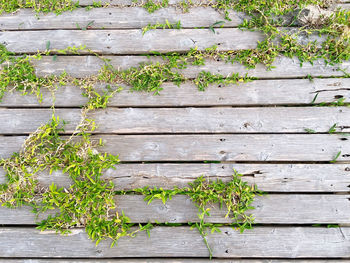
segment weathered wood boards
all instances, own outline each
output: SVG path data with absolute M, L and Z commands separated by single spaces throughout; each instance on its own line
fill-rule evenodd
M 143 36 L 140 29 L 128 30 L 92 30 L 88 31 L 78 30 L 51 30 L 29 31 L 10 31 L 0 32 L 0 43 L 3 43 L 9 51 L 20 53 L 33 53 L 39 50 L 45 51 L 49 40 L 51 49 L 64 49 L 70 46 L 81 46 L 85 45 L 93 51 L 105 54 L 136 54 L 149 53 L 150 51 L 167 52 L 175 51 L 178 52 L 183 52 L 187 51 L 191 48 L 198 47 L 198 49 L 203 50 L 214 45 L 218 45 L 218 50 L 230 50 L 256 48 L 257 42 L 263 40 L 263 35 L 257 32 L 243 31 L 236 28 L 222 28 L 216 29 L 215 34 L 207 29 L 192 29 L 170 30 L 163 30 L 159 29 L 150 31 Z
M 210 85 L 205 92 L 199 92 L 196 86 L 190 82 L 186 82 L 179 87 L 174 84 L 166 83 L 162 85 L 163 90 L 157 95 L 152 96 L 151 94 L 144 92 L 132 92 L 130 87 L 122 85 L 123 90 L 115 94 L 109 101 L 109 106 L 122 107 L 161 107 L 208 106 L 240 106 L 247 105 L 251 106 L 266 105 L 310 105 L 318 93 L 315 103 L 328 102 L 333 102 L 340 98 L 345 98 L 346 101 L 350 100 L 350 79 L 344 78 L 333 78 L 331 79 L 314 79 L 311 83 L 308 79 L 278 80 L 258 80 L 247 83 L 241 83 L 238 85 Z M 0 104 L 0 107 L 51 107 L 52 103 L 51 94 L 48 90 L 43 89 L 43 101 L 39 104 L 35 95 L 29 95 L 23 96 L 16 92 L 5 95 Z M 79 107 L 83 105 L 87 102 L 87 98 L 83 97 L 81 88 L 74 86 L 59 86 L 55 94 L 55 103 L 56 107 Z M 97 86 L 103 90 L 104 84 Z
M 164 24 L 167 19 L 170 24 L 175 24 L 180 20 L 182 28 L 208 27 L 214 24 L 215 22 L 225 20 L 222 14 L 211 8 L 200 7 L 192 8 L 187 12 L 183 12 L 172 7 L 168 8 L 163 8 L 153 13 L 149 13 L 146 9 L 140 7 L 118 8 L 95 8 L 88 11 L 82 8 L 70 12 L 66 12 L 58 16 L 53 13 L 36 15 L 31 9 L 21 10 L 14 14 L 2 14 L 0 17 L 0 27 L 4 30 L 20 30 L 65 29 L 78 29 L 76 30 L 86 29 L 87 25 L 91 29 L 131 29 L 142 28 L 150 24 L 155 24 L 159 23 Z M 222 27 L 237 27 L 247 16 L 241 13 L 231 11 L 230 14 L 231 21 L 226 20 Z
M 256 209 L 246 212 L 254 215 L 256 224 L 350 224 L 350 209 L 348 209 L 350 202 L 350 195 L 274 195 L 256 197 L 252 205 Z M 188 197 L 184 196 L 176 196 L 164 204 L 159 200 L 155 200 L 148 205 L 144 200 L 144 196 L 132 195 L 126 195 L 122 196 L 116 196 L 115 200 L 118 213 L 124 211 L 125 215 L 129 217 L 131 222 L 138 223 L 158 222 L 161 223 L 177 223 L 198 222 L 198 209 Z M 0 207 L 0 224 L 7 225 L 32 225 L 39 221 L 46 218 L 48 214 L 41 215 L 38 220 L 32 212 L 30 208 L 24 207 L 16 209 L 9 209 L 4 207 Z M 231 218 L 225 218 L 226 210 L 220 210 L 217 205 L 212 205 L 210 212 L 211 217 L 206 217 L 206 222 L 219 223 L 232 223 Z M 54 211 L 48 213 L 54 215 Z
M 335 126 L 335 131 L 340 132 L 350 131 L 350 109 L 345 107 L 287 107 L 273 108 L 263 107 L 258 110 L 254 108 L 226 108 L 222 107 L 208 108 L 191 108 L 132 108 L 118 109 L 112 108 L 91 112 L 88 117 L 95 120 L 98 125 L 95 133 L 140 134 L 144 134 L 209 133 L 307 133 L 305 129 L 310 129 L 317 133 L 328 133 L 331 127 Z M 51 119 L 52 111 L 48 109 L 33 109 L 29 111 L 25 109 L 0 109 L 0 118 L 6 125 L 0 126 L 0 134 L 24 134 L 34 132 L 38 127 Z M 54 113 L 67 122 L 66 133 L 72 133 L 81 118 L 81 109 L 58 109 Z
M 350 141 L 342 135 L 332 134 L 333 135 L 313 134 L 296 134 L 242 135 L 238 134 L 232 135 L 222 134 L 220 135 L 119 135 L 115 136 L 111 135 L 100 135 L 92 138 L 98 140 L 101 138 L 105 145 L 99 150 L 102 152 L 107 152 L 115 155 L 119 155 L 121 160 L 126 162 L 159 161 L 204 161 L 208 160 L 217 161 L 300 161 L 304 162 L 315 161 L 329 162 L 333 160 L 340 151 L 338 161 L 350 161 Z M 22 136 L 4 136 L 0 138 L 0 158 L 10 157 L 12 153 L 19 151 L 26 137 Z
M 208 257 L 209 253 L 199 233 L 186 227 L 157 227 L 151 230 L 149 238 L 146 233 L 139 233 L 134 239 L 126 238 L 120 239 L 116 248 L 110 248 L 110 241 L 103 241 L 96 247 L 94 243 L 89 240 L 83 229 L 76 229 L 67 237 L 60 236 L 55 233 L 49 232 L 41 233 L 37 230 L 32 228 L 0 228 L 0 235 L 0 254 L 4 257 L 31 257 L 40 258 L 44 257 L 59 258 L 65 257 L 74 258 L 82 257 L 86 258 L 119 257 Z M 346 227 L 336 228 L 306 227 L 256 227 L 255 229 L 246 231 L 242 234 L 232 228 L 222 227 L 222 232 L 208 235 L 208 242 L 213 251 L 213 256 L 223 258 L 251 257 L 266 258 L 333 258 L 348 257 L 350 249 L 350 229 Z
M 203 176 L 212 180 L 220 179 L 224 181 L 230 181 L 235 170 L 243 175 L 242 180 L 255 185 L 261 190 L 267 192 L 287 193 L 303 192 L 307 193 L 338 192 L 349 192 L 350 184 L 349 180 L 350 170 L 350 164 L 258 164 L 200 163 L 184 163 L 180 164 L 172 163 L 159 163 L 157 164 L 118 164 L 116 168 L 105 171 L 103 178 L 114 182 L 116 190 L 130 190 L 136 188 L 142 188 L 146 186 L 152 186 L 161 187 L 165 189 L 170 189 L 176 186 L 180 188 L 186 187 L 191 182 L 197 178 Z M 45 172 L 38 174 L 38 180 L 43 185 L 48 186 L 54 182 L 60 187 L 69 187 L 71 182 L 68 176 L 58 171 L 51 173 Z M 5 183 L 5 172 L 0 168 L 0 183 Z
M 219 164 L 215 163 L 199 164 L 184 163 L 182 164 L 120 164 L 114 169 L 107 170 L 103 177 L 113 181 L 119 190 L 127 189 L 140 188 L 152 185 L 166 189 L 176 187 L 184 188 L 191 182 L 201 176 L 214 180 L 219 179 L 226 181 L 231 180 L 234 169 L 243 175 L 242 179 L 250 184 L 256 184 L 261 191 L 272 192 L 284 192 L 288 193 L 299 192 L 349 192 L 350 185 L 349 181 L 350 169 L 350 164 L 243 164 Z M 69 186 L 68 178 L 58 172 L 51 175 L 44 173 L 39 176 L 39 181 L 45 185 L 49 185 L 53 179 L 61 186 Z
M 199 66 L 193 66 L 189 65 L 187 69 L 177 70 L 188 78 L 196 78 L 201 71 L 208 71 L 214 74 L 220 74 L 224 76 L 232 75 L 232 73 L 237 73 L 263 79 L 290 78 L 298 78 L 310 76 L 315 77 L 320 76 L 327 77 L 344 76 L 344 72 L 338 69 L 346 70 L 350 65 L 350 61 L 345 61 L 340 65 L 327 65 L 321 60 L 314 61 L 313 65 L 305 62 L 301 68 L 300 62 L 297 58 L 277 57 L 272 66 L 276 67 L 269 71 L 265 66 L 259 64 L 253 69 L 248 70 L 245 66 L 237 63 L 227 63 L 210 59 L 205 61 L 205 65 Z M 59 56 L 54 60 L 52 56 L 44 57 L 40 60 L 32 61 L 36 69 L 36 73 L 40 76 L 61 74 L 65 72 L 72 76 L 80 78 L 98 74 L 101 68 L 104 64 L 102 60 L 93 56 Z M 164 64 L 164 60 L 159 57 L 135 56 L 105 56 L 116 69 L 123 70 L 133 67 L 137 67 L 142 63 L 159 62 Z
M 175 186 L 181 187 L 186 187 L 188 183 L 201 176 L 203 176 L 214 180 L 218 178 L 227 181 L 231 180 L 233 169 L 244 175 L 241 179 L 251 184 L 256 184 L 260 190 L 271 192 L 348 192 L 350 186 L 349 182 L 350 168 L 350 164 L 245 164 L 221 164 L 211 163 L 209 164 L 122 164 L 113 169 L 106 171 L 104 178 L 113 180 L 118 189 L 128 189 L 144 187 L 148 185 L 154 185 L 158 187 L 171 188 Z M 48 184 L 52 179 L 48 176 L 40 182 Z M 59 179 L 56 176 L 55 180 Z
M 20 10 L 14 14 L 2 14 L 0 17 L 0 26 L 2 30 L 23 30 L 64 29 L 74 29 L 78 30 L 85 29 L 122 29 L 131 29 L 142 28 L 150 24 L 153 25 L 158 23 L 165 24 L 167 19 L 170 24 L 175 24 L 180 20 L 182 28 L 221 27 L 237 27 L 246 19 L 250 18 L 243 13 L 235 12 L 230 10 L 228 14 L 231 20 L 225 20 L 223 13 L 212 8 L 202 7 L 192 7 L 186 12 L 174 7 L 162 8 L 150 14 L 145 8 L 139 7 L 131 7 L 117 8 L 112 6 L 104 8 L 94 8 L 88 11 L 82 7 L 71 12 L 66 12 L 58 16 L 54 13 L 44 14 L 36 14 L 31 9 Z M 346 9 L 350 8 L 350 4 L 339 4 L 336 6 Z M 225 22 L 217 25 L 214 24 L 219 21 Z M 119 0 L 116 4 L 122 4 Z M 286 26 L 292 22 L 289 20 Z
M 100 149 L 115 154 L 120 154 L 121 160 L 132 161 L 192 161 L 214 160 L 223 161 L 329 161 L 333 159 L 340 150 L 341 153 L 337 161 L 348 161 L 350 158 L 350 140 L 343 140 L 344 136 L 338 135 L 281 135 L 272 134 L 268 135 L 180 135 L 170 136 L 164 135 L 150 136 L 146 135 L 112 136 L 101 136 L 102 140 L 107 144 Z

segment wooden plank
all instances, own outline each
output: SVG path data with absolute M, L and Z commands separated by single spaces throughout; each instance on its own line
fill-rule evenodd
M 350 195 L 290 195 L 276 195 L 260 196 L 256 198 L 252 205 L 255 209 L 246 213 L 255 216 L 255 224 L 350 224 L 350 209 L 348 209 L 350 200 Z M 198 222 L 198 209 L 191 200 L 191 199 L 185 196 L 175 196 L 164 205 L 160 200 L 155 200 L 149 205 L 143 200 L 144 196 L 132 195 L 125 195 L 123 196 L 116 196 L 115 200 L 118 213 L 124 212 L 126 216 L 128 216 L 133 223 L 141 223 L 156 222 L 163 223 L 167 222 L 172 223 L 179 223 Z M 4 207 L 0 207 L 0 224 L 7 225 L 31 225 L 47 217 L 48 214 L 42 215 L 37 220 L 29 207 L 24 207 L 17 209 L 9 209 Z M 220 210 L 217 205 L 212 205 L 210 212 L 211 216 L 206 218 L 206 222 L 219 223 L 232 223 L 231 218 L 225 218 L 226 210 Z M 54 211 L 49 213 L 54 216 Z
M 199 92 L 196 86 L 190 82 L 186 82 L 179 87 L 170 83 L 166 83 L 162 85 L 163 90 L 156 96 L 151 93 L 141 92 L 132 92 L 130 87 L 123 85 L 123 90 L 114 95 L 109 101 L 109 106 L 122 107 L 148 107 L 161 106 L 165 107 L 190 106 L 242 106 L 247 105 L 251 106 L 264 105 L 309 105 L 318 93 L 315 103 L 324 102 L 332 102 L 340 98 L 345 98 L 345 102 L 350 100 L 350 78 L 332 78 L 330 79 L 315 79 L 311 82 L 305 79 L 283 80 L 257 80 L 252 82 L 222 87 L 222 85 L 210 85 L 205 92 Z M 43 89 L 43 101 L 40 105 L 35 95 L 30 95 L 22 96 L 20 93 L 14 92 L 10 94 L 6 94 L 1 103 L 0 107 L 50 107 L 52 104 L 51 93 Z M 56 107 L 75 107 L 84 105 L 88 100 L 82 96 L 80 87 L 70 86 L 63 86 L 58 88 L 55 97 L 55 103 Z M 95 87 L 103 89 L 103 85 Z
M 338 161 L 348 161 L 350 157 L 350 140 L 341 140 L 345 136 L 337 135 L 274 135 L 203 135 L 199 136 L 189 135 L 165 136 L 167 135 L 151 136 L 132 136 L 100 136 L 106 145 L 101 149 L 114 154 L 120 154 L 121 160 L 138 161 L 191 161 L 213 160 L 228 161 L 305 161 L 328 161 L 333 159 L 340 150 L 341 152 Z
M 221 163 L 193 164 L 189 163 L 175 164 L 164 164 L 118 164 L 115 169 L 110 169 L 104 172 L 103 178 L 114 182 L 116 190 L 127 190 L 149 186 L 161 187 L 165 189 L 170 189 L 174 187 L 184 188 L 198 177 L 203 176 L 212 180 L 220 179 L 226 182 L 231 180 L 234 169 L 243 175 L 242 180 L 248 183 L 257 185 L 260 190 L 267 192 L 287 193 L 300 192 L 312 192 L 316 193 L 329 192 L 349 192 L 349 180 L 350 168 L 349 164 L 237 164 Z M 70 187 L 71 181 L 67 175 L 57 171 L 51 174 L 45 172 L 38 174 L 38 179 L 41 184 L 48 187 L 53 182 L 60 187 Z M 6 183 L 4 170 L 0 169 L 0 183 Z
M 107 152 L 115 155 L 119 154 L 121 160 L 126 162 L 159 161 L 205 161 L 207 160 L 218 161 L 301 161 L 305 162 L 310 161 L 331 161 L 340 152 L 338 161 L 350 161 L 350 141 L 343 135 L 334 134 L 330 135 L 316 134 L 311 134 L 283 135 L 277 134 L 261 135 L 228 135 L 222 134 L 220 135 L 112 135 L 102 135 L 91 137 L 97 140 L 101 138 L 105 145 L 99 150 L 102 152 Z M 2 136 L 0 139 L 0 158 L 7 158 L 14 152 L 18 152 L 26 137 L 22 136 Z
M 37 230 L 32 228 L 0 228 L 0 235 L 0 254 L 4 257 L 31 257 L 40 258 L 44 257 L 57 258 L 67 257 L 72 258 L 82 257 L 86 258 L 137 257 L 209 257 L 208 251 L 199 233 L 186 227 L 156 227 L 151 230 L 150 237 L 145 233 L 139 233 L 134 239 L 126 238 L 120 239 L 117 247 L 110 248 L 110 241 L 102 241 L 97 247 L 87 236 L 83 229 L 73 229 L 71 235 L 64 237 L 51 232 L 45 232 L 41 233 Z M 350 228 L 345 227 L 337 228 L 302 227 L 257 227 L 242 234 L 228 227 L 223 227 L 220 233 L 211 234 L 207 237 L 209 244 L 213 251 L 213 256 L 223 258 L 257 258 L 349 258 L 350 244 Z
M 142 188 L 146 186 L 155 186 L 170 189 L 176 186 L 180 188 L 186 187 L 198 177 L 203 176 L 213 180 L 220 179 L 226 182 L 231 180 L 234 169 L 243 175 L 242 180 L 252 184 L 257 185 L 260 190 L 268 192 L 313 192 L 317 193 L 324 192 L 349 192 L 350 183 L 348 179 L 350 172 L 350 168 L 349 164 L 231 164 L 227 163 L 193 164 L 184 163 L 180 164 L 118 164 L 115 169 L 109 169 L 104 173 L 103 178 L 107 180 L 112 180 L 116 186 L 116 190 L 128 190 L 136 188 Z M 53 181 L 60 187 L 69 187 L 71 182 L 68 176 L 58 171 L 51 174 L 43 172 L 38 175 L 38 180 L 43 185 L 48 187 Z M 5 183 L 5 172 L 0 168 L 0 183 Z
M 247 74 L 250 76 L 264 79 L 287 78 L 297 78 L 306 77 L 309 75 L 315 77 L 319 76 L 328 77 L 342 76 L 345 74 L 338 69 L 347 70 L 350 66 L 350 61 L 346 61 L 342 64 L 333 66 L 327 65 L 320 60 L 315 61 L 312 66 L 310 63 L 304 63 L 302 68 L 297 58 L 278 57 L 272 65 L 276 67 L 269 72 L 266 67 L 260 64 L 254 69 L 247 70 L 243 65 L 236 63 L 227 63 L 210 59 L 206 60 L 205 65 L 199 66 L 190 66 L 186 69 L 177 71 L 188 78 L 196 78 L 201 71 L 208 71 L 214 74 L 219 74 L 226 76 L 236 73 L 243 75 Z M 40 60 L 32 61 L 36 68 L 36 72 L 39 76 L 54 75 L 59 75 L 66 71 L 69 75 L 80 78 L 98 74 L 103 64 L 102 60 L 96 57 L 90 56 L 58 56 L 55 61 L 49 56 L 45 56 Z M 105 56 L 116 69 L 124 70 L 133 67 L 137 67 L 141 63 L 160 62 L 164 62 L 160 57 L 153 57 L 149 58 L 145 56 Z
M 207 29 L 183 29 L 179 30 L 173 29 L 165 30 L 159 29 L 150 31 L 143 36 L 140 29 L 122 30 L 51 30 L 29 31 L 10 31 L 0 32 L 0 43 L 3 43 L 9 51 L 20 53 L 34 53 L 38 51 L 45 51 L 47 48 L 47 42 L 50 41 L 50 49 L 64 49 L 70 46 L 80 46 L 85 45 L 92 50 L 104 54 L 138 54 L 149 53 L 150 51 L 167 52 L 183 52 L 187 51 L 191 48 L 198 47 L 199 50 L 203 50 L 214 45 L 218 45 L 218 50 L 231 50 L 255 48 L 258 42 L 264 39 L 263 34 L 256 32 L 245 31 L 235 28 L 220 28 L 215 30 L 215 34 Z M 21 39 L 20 43 L 17 39 Z
M 273 192 L 349 192 L 350 182 L 349 183 L 350 168 L 349 164 L 231 164 L 225 163 L 189 164 L 183 163 L 181 164 L 120 164 L 114 169 L 107 170 L 104 174 L 103 178 L 113 181 L 117 190 L 127 190 L 135 188 L 142 188 L 146 186 L 155 186 L 167 189 L 172 188 L 176 186 L 182 188 L 187 186 L 197 178 L 203 176 L 213 180 L 220 179 L 226 182 L 231 180 L 234 169 L 245 176 L 241 178 L 248 183 L 257 185 L 262 191 Z M 59 171 L 52 174 L 44 173 L 39 175 L 39 182 L 44 185 L 49 186 L 53 181 L 61 187 L 69 187 L 70 181 L 66 175 L 62 175 Z M 4 182 L 4 175 L 0 169 L 0 182 Z
M 245 14 L 229 10 L 228 15 L 232 21 L 225 20 L 223 14 L 212 8 L 202 7 L 195 7 L 189 8 L 188 12 L 184 12 L 174 7 L 162 8 L 150 14 L 145 8 L 137 7 L 115 8 L 117 7 L 107 7 L 105 8 L 94 8 L 88 11 L 83 8 L 79 8 L 70 12 L 66 12 L 58 16 L 54 13 L 44 14 L 38 14 L 30 9 L 22 9 L 14 14 L 9 14 L 5 13 L 0 16 L 0 25 L 3 30 L 32 30 L 55 29 L 84 29 L 88 24 L 90 29 L 129 29 L 142 28 L 150 24 L 165 24 L 167 19 L 171 24 L 175 24 L 181 20 L 181 28 L 199 28 L 212 26 L 218 21 L 224 21 L 225 23 L 213 27 L 236 27 L 242 23 L 246 19 L 251 18 Z M 346 9 L 350 9 L 350 4 L 339 4 L 336 6 Z M 289 18 L 285 26 L 292 22 Z
M 120 109 L 112 108 L 90 112 L 87 117 L 96 120 L 98 126 L 94 133 L 111 134 L 146 134 L 209 133 L 306 133 L 305 128 L 311 129 L 319 133 L 327 133 L 332 126 L 336 124 L 336 132 L 350 132 L 350 108 L 344 107 L 300 107 L 226 108 L 222 107 L 208 108 L 191 108 L 128 108 Z M 29 111 L 25 109 L 0 109 L 0 119 L 8 125 L 0 126 L 0 134 L 27 134 L 33 132 L 41 125 L 49 121 L 52 115 L 52 109 L 33 109 Z M 67 122 L 66 133 L 72 133 L 81 118 L 81 109 L 59 109 L 54 113 Z
M 140 7 L 116 8 L 110 7 L 108 8 L 96 8 L 86 11 L 83 7 L 70 12 L 66 12 L 58 16 L 53 13 L 39 15 L 28 9 L 24 9 L 20 10 L 14 14 L 2 14 L 0 17 L 0 25 L 2 30 L 15 30 L 72 29 L 78 29 L 85 28 L 88 24 L 90 29 L 131 29 L 142 28 L 150 24 L 156 24 L 158 23 L 165 24 L 167 19 L 172 25 L 181 20 L 181 28 L 209 27 L 218 21 L 224 20 L 224 15 L 211 8 L 199 7 L 192 8 L 186 13 L 173 7 L 163 8 L 151 14 L 145 9 Z M 237 27 L 247 16 L 241 13 L 230 11 L 229 15 L 232 21 L 225 21 L 222 27 Z

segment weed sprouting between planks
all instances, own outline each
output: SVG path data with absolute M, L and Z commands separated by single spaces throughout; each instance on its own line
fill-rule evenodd
M 38 215 L 53 210 L 55 214 L 49 216 L 38 224 L 38 230 L 54 230 L 59 233 L 68 234 L 73 227 L 84 227 L 90 239 L 95 240 L 97 245 L 101 240 L 112 239 L 111 247 L 116 245 L 119 239 L 126 236 L 133 237 L 137 232 L 150 230 L 156 224 L 136 225 L 123 212 L 117 213 L 114 198 L 116 194 L 126 194 L 126 192 L 115 191 L 113 182 L 102 178 L 102 173 L 107 169 L 115 169 L 119 161 L 118 156 L 98 152 L 99 147 L 104 143 L 91 137 L 91 133 L 96 127 L 95 122 L 84 117 L 71 136 L 67 138 L 60 135 L 64 130 L 64 122 L 53 114 L 51 121 L 47 124 L 42 126 L 28 137 L 19 153 L 13 154 L 10 158 L 1 160 L 0 165 L 6 171 L 7 183 L 0 185 L 0 203 L 10 208 L 17 208 L 25 205 L 33 207 L 33 212 Z M 256 194 L 261 194 L 255 186 L 250 186 L 239 178 L 239 174 L 235 173 L 230 181 L 225 183 L 220 180 L 210 182 L 201 176 L 187 187 L 182 189 L 176 188 L 169 190 L 148 187 L 141 189 L 134 189 L 127 192 L 127 194 L 140 194 L 145 196 L 145 200 L 149 203 L 155 199 L 161 199 L 164 204 L 175 195 L 180 194 L 189 196 L 197 206 L 199 210 L 199 221 L 189 225 L 197 228 L 202 235 L 211 255 L 211 250 L 206 240 L 208 230 L 218 231 L 218 225 L 207 223 L 204 217 L 209 215 L 210 207 L 215 204 L 228 211 L 226 216 L 231 218 L 233 227 L 238 227 L 242 231 L 251 227 L 254 220 L 252 216 L 245 213 L 248 209 L 254 209 L 250 205 Z M 54 183 L 47 187 L 41 184 L 38 179 L 38 174 L 46 172 L 50 173 L 59 170 L 68 175 L 72 182 L 70 186 L 65 188 L 60 188 Z M 82 116 L 86 115 L 87 109 L 83 109 Z
M 46 13 L 53 12 L 58 15 L 63 13 L 63 12 L 76 10 L 74 9 L 81 7 L 79 4 L 79 1 L 65 0 L 0 0 L 0 14 L 5 13 L 13 13 L 21 9 L 28 8 L 32 9 L 37 13 L 41 12 L 42 13 Z M 93 8 L 102 7 L 101 2 L 93 1 L 93 3 L 85 8 L 89 9 Z
M 159 23 L 153 24 L 149 24 L 146 26 L 142 28 L 142 33 L 143 35 L 150 30 L 155 29 L 181 29 L 181 21 L 177 21 L 177 23 L 172 24 L 166 19 L 165 23 L 163 24 Z

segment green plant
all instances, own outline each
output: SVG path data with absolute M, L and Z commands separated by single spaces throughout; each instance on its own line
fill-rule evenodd
M 49 12 L 55 12 L 56 14 L 60 14 L 66 11 L 71 11 L 79 7 L 79 2 L 70 0 L 0 0 L 0 14 L 4 12 L 14 12 L 19 9 L 26 8 L 31 8 L 38 12 L 48 13 Z
M 234 73 L 230 76 L 227 76 L 226 79 L 223 75 L 217 74 L 213 74 L 209 72 L 203 71 L 201 71 L 198 75 L 196 79 L 194 79 L 194 82 L 200 91 L 204 91 L 209 85 L 214 83 L 217 84 L 221 84 L 225 85 L 232 84 L 237 84 L 241 82 L 246 82 L 251 81 L 255 78 L 248 77 L 247 75 L 243 77 L 238 74 L 239 73 Z
M 134 225 L 124 213 L 119 214 L 115 212 L 114 196 L 119 193 L 114 190 L 114 184 L 101 178 L 103 171 L 107 169 L 114 169 L 119 162 L 118 156 L 98 152 L 98 147 L 102 145 L 102 141 L 93 140 L 90 135 L 96 126 L 94 121 L 86 118 L 87 109 L 83 109 L 81 113 L 84 117 L 71 136 L 67 138 L 60 135 L 64 132 L 64 122 L 53 114 L 50 122 L 42 126 L 28 137 L 19 153 L 13 154 L 10 158 L 1 160 L 0 166 L 6 170 L 7 183 L 0 185 L 0 203 L 10 208 L 20 207 L 24 205 L 31 206 L 37 215 L 52 210 L 57 211 L 55 215 L 49 216 L 38 224 L 38 230 L 54 230 L 63 234 L 69 233 L 70 229 L 76 227 L 85 227 L 88 236 L 98 244 L 101 240 L 112 239 L 112 246 L 116 245 L 119 238 L 126 236 L 133 237 L 138 231 L 148 231 L 152 228 L 152 224 L 140 225 L 135 231 Z M 253 186 L 249 186 L 239 178 L 239 174 L 235 173 L 231 181 L 226 183 L 219 180 L 213 182 L 201 177 L 196 180 L 187 187 L 182 189 L 176 188 L 169 190 L 146 187 L 142 189 L 134 189 L 126 192 L 130 194 L 143 194 L 149 203 L 156 199 L 161 199 L 164 204 L 176 194 L 188 195 L 192 199 L 199 209 L 199 222 L 191 224 L 197 228 L 202 235 L 210 251 L 206 240 L 207 230 L 219 231 L 216 225 L 205 222 L 205 216 L 210 216 L 208 206 L 216 204 L 228 210 L 226 215 L 232 218 L 234 225 L 238 225 L 241 231 L 251 227 L 254 218 L 245 214 L 248 209 L 254 209 L 250 205 L 256 194 L 262 194 Z M 48 187 L 41 186 L 37 178 L 38 172 L 53 172 L 59 170 L 68 175 L 73 183 L 67 188 L 59 188 L 54 182 Z M 123 190 L 120 194 L 126 194 Z
M 331 163 L 336 163 L 341 154 L 341 152 L 340 150 L 330 162 Z
M 148 24 L 147 26 L 142 28 L 142 33 L 143 35 L 150 30 L 155 29 L 181 29 L 181 21 L 176 22 L 178 23 L 170 24 L 167 18 L 165 24 L 158 23 L 151 25 L 153 24 Z
M 232 226 L 239 229 L 242 233 L 246 229 L 250 229 L 254 221 L 253 215 L 247 215 L 246 212 L 251 209 L 255 209 L 251 205 L 256 195 L 262 195 L 263 193 L 256 188 L 256 186 L 250 186 L 239 177 L 243 176 L 235 171 L 231 181 L 227 182 L 223 182 L 222 180 L 210 181 L 203 177 L 200 177 L 183 189 L 175 188 L 171 190 L 159 188 L 153 188 L 147 187 L 140 189 L 135 189 L 131 191 L 145 195 L 145 201 L 150 203 L 155 199 L 160 199 L 164 204 L 174 196 L 179 194 L 189 196 L 198 208 L 198 217 L 199 221 L 194 223 L 190 222 L 191 227 L 197 229 L 202 236 L 205 243 L 208 248 L 211 258 L 212 252 L 206 238 L 209 229 L 212 232 L 220 232 L 219 228 L 220 224 L 213 224 L 205 221 L 205 217 L 210 215 L 211 206 L 216 205 L 221 209 L 226 209 L 226 217 L 230 217 L 232 221 Z

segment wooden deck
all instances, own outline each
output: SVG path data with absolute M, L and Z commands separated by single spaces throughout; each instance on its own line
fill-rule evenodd
M 179 71 L 190 79 L 203 70 L 226 75 L 236 72 L 259 78 L 252 82 L 229 86 L 212 85 L 200 93 L 191 81 L 178 86 L 170 83 L 163 84 L 164 90 L 157 96 L 147 93 L 131 92 L 127 86 L 112 98 L 107 109 L 93 111 L 89 116 L 99 125 L 93 136 L 105 141 L 104 151 L 119 155 L 122 162 L 115 170 L 108 170 L 104 176 L 114 181 L 120 190 L 146 186 L 183 187 L 200 176 L 229 180 L 234 168 L 244 175 L 243 180 L 256 185 L 269 195 L 258 197 L 253 203 L 256 227 L 241 234 L 229 227 L 222 227 L 222 233 L 209 234 L 208 241 L 213 250 L 213 263 L 283 263 L 293 259 L 297 262 L 350 262 L 350 136 L 350 107 L 314 107 L 311 103 L 317 93 L 317 102 L 333 102 L 339 98 L 350 99 L 350 78 L 342 78 L 343 72 L 337 68 L 350 69 L 350 61 L 334 66 L 317 61 L 312 65 L 306 64 L 301 68 L 297 59 L 279 57 L 274 64 L 275 69 L 268 71 L 260 65 L 249 71 L 241 65 L 210 60 L 203 66 L 193 66 Z M 111 65 L 121 69 L 126 69 L 157 58 L 138 55 L 156 51 L 186 51 L 195 47 L 203 49 L 217 44 L 219 50 L 254 48 L 263 35 L 256 32 L 242 31 L 236 27 L 246 18 L 241 14 L 231 12 L 232 21 L 212 32 L 207 27 L 224 18 L 210 8 L 199 7 L 190 9 L 188 14 L 170 7 L 151 14 L 139 7 L 112 7 L 87 10 L 83 8 L 57 16 L 53 14 L 41 15 L 38 20 L 31 10 L 22 10 L 15 14 L 1 14 L 0 19 L 0 44 L 5 44 L 8 49 L 19 54 L 45 50 L 48 40 L 53 49 L 83 45 L 111 59 Z M 61 262 L 196 263 L 209 261 L 209 253 L 199 233 L 185 225 L 178 227 L 159 226 L 151 230 L 151 236 L 141 232 L 134 238 L 122 238 L 116 247 L 110 248 L 110 241 L 102 241 L 97 247 L 87 236 L 83 229 L 75 229 L 67 237 L 35 229 L 36 218 L 28 208 L 12 209 L 0 207 L 0 262 Z M 18 93 L 6 94 L 0 106 L 0 158 L 8 157 L 19 150 L 26 137 L 50 119 L 52 103 L 49 92 L 44 91 L 43 102 L 39 105 L 35 96 L 22 96 Z M 148 205 L 141 196 L 116 196 L 119 211 L 124 210 L 133 223 L 157 222 L 184 223 L 198 220 L 197 209 L 189 199 L 178 195 L 165 205 L 157 200 Z M 103 64 L 101 60 L 88 54 L 41 58 L 34 62 L 38 75 L 59 74 L 64 71 L 75 77 L 86 77 L 97 73 Z M 80 108 L 86 101 L 78 87 L 66 86 L 57 91 L 55 104 L 57 116 L 69 122 L 66 131 L 68 136 L 80 120 Z M 151 30 L 143 36 L 141 28 L 151 23 L 163 22 L 167 18 L 171 24 L 181 19 L 183 30 Z M 68 177 L 57 172 L 52 175 L 39 174 L 39 182 L 48 186 L 53 180 L 60 186 L 67 186 L 71 183 Z M 208 221 L 215 223 L 229 223 L 224 213 L 215 207 Z M 78 30 L 77 25 L 85 25 L 94 20 L 91 30 Z M 110 0 L 110 4 L 131 4 L 131 0 L 116 1 Z M 336 123 L 336 135 L 327 132 Z M 0 170 L 0 183 L 4 182 L 5 171 Z M 336 163 L 329 163 L 341 151 Z M 308 75 L 321 78 L 308 81 Z M 83 0 L 81 4 L 92 4 L 91 0 Z M 304 129 L 312 129 L 316 133 L 308 134 Z M 350 8 L 344 0 L 343 7 Z

